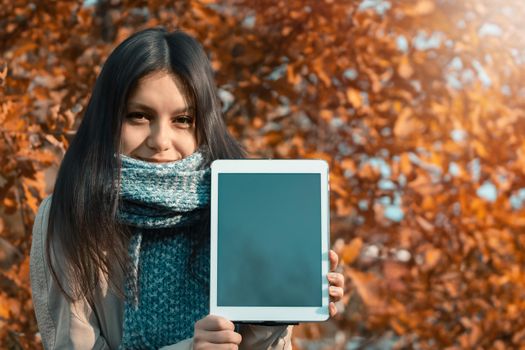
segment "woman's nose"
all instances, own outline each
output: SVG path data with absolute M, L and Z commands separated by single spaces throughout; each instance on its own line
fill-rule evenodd
M 168 150 L 171 143 L 169 127 L 162 125 L 152 125 L 150 129 L 150 134 L 146 141 L 147 146 L 154 150 L 158 152 Z

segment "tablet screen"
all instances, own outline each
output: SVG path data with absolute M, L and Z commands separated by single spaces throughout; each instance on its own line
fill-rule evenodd
M 218 173 L 217 284 L 217 306 L 290 307 L 318 307 L 322 306 L 321 235 L 321 175 L 317 173 Z

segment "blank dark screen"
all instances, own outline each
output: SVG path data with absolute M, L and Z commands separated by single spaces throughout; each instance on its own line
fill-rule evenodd
M 321 237 L 321 183 L 320 174 L 264 174 L 256 173 L 250 174 L 224 173 L 218 175 L 218 279 L 217 302 L 219 306 L 289 307 L 300 306 L 322 306 Z

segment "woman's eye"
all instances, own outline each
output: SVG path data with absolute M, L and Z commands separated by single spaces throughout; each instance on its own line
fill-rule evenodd
M 144 120 L 149 119 L 147 115 L 143 113 L 137 112 L 132 112 L 134 113 L 130 113 L 125 117 L 128 119 L 134 120 L 136 121 L 140 121 Z
M 185 115 L 181 115 L 174 118 L 174 122 L 177 124 L 181 124 L 185 126 L 189 126 L 193 125 L 193 118 L 190 116 Z

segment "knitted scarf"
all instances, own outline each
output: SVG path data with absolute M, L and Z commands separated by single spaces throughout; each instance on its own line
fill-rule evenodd
M 200 150 L 179 161 L 164 163 L 151 163 L 122 155 L 120 195 L 124 205 L 119 213 L 119 218 L 122 222 L 135 227 L 154 228 L 161 228 L 179 225 L 192 218 L 191 212 L 202 208 L 208 205 L 210 194 L 210 169 L 204 167 L 204 155 Z
M 208 313 L 209 293 L 207 288 L 196 282 L 194 274 L 199 275 L 207 283 L 209 278 L 209 237 L 200 237 L 208 239 L 195 256 L 190 256 L 200 240 L 195 231 L 199 228 L 200 219 L 208 208 L 210 193 L 210 168 L 206 167 L 203 153 L 198 151 L 179 161 L 164 163 L 152 163 L 135 159 L 122 155 L 120 194 L 122 202 L 118 215 L 120 221 L 132 227 L 134 231 L 128 247 L 133 269 L 127 278 L 125 286 L 126 296 L 121 349 L 154 349 L 177 342 L 192 336 L 194 323 Z

